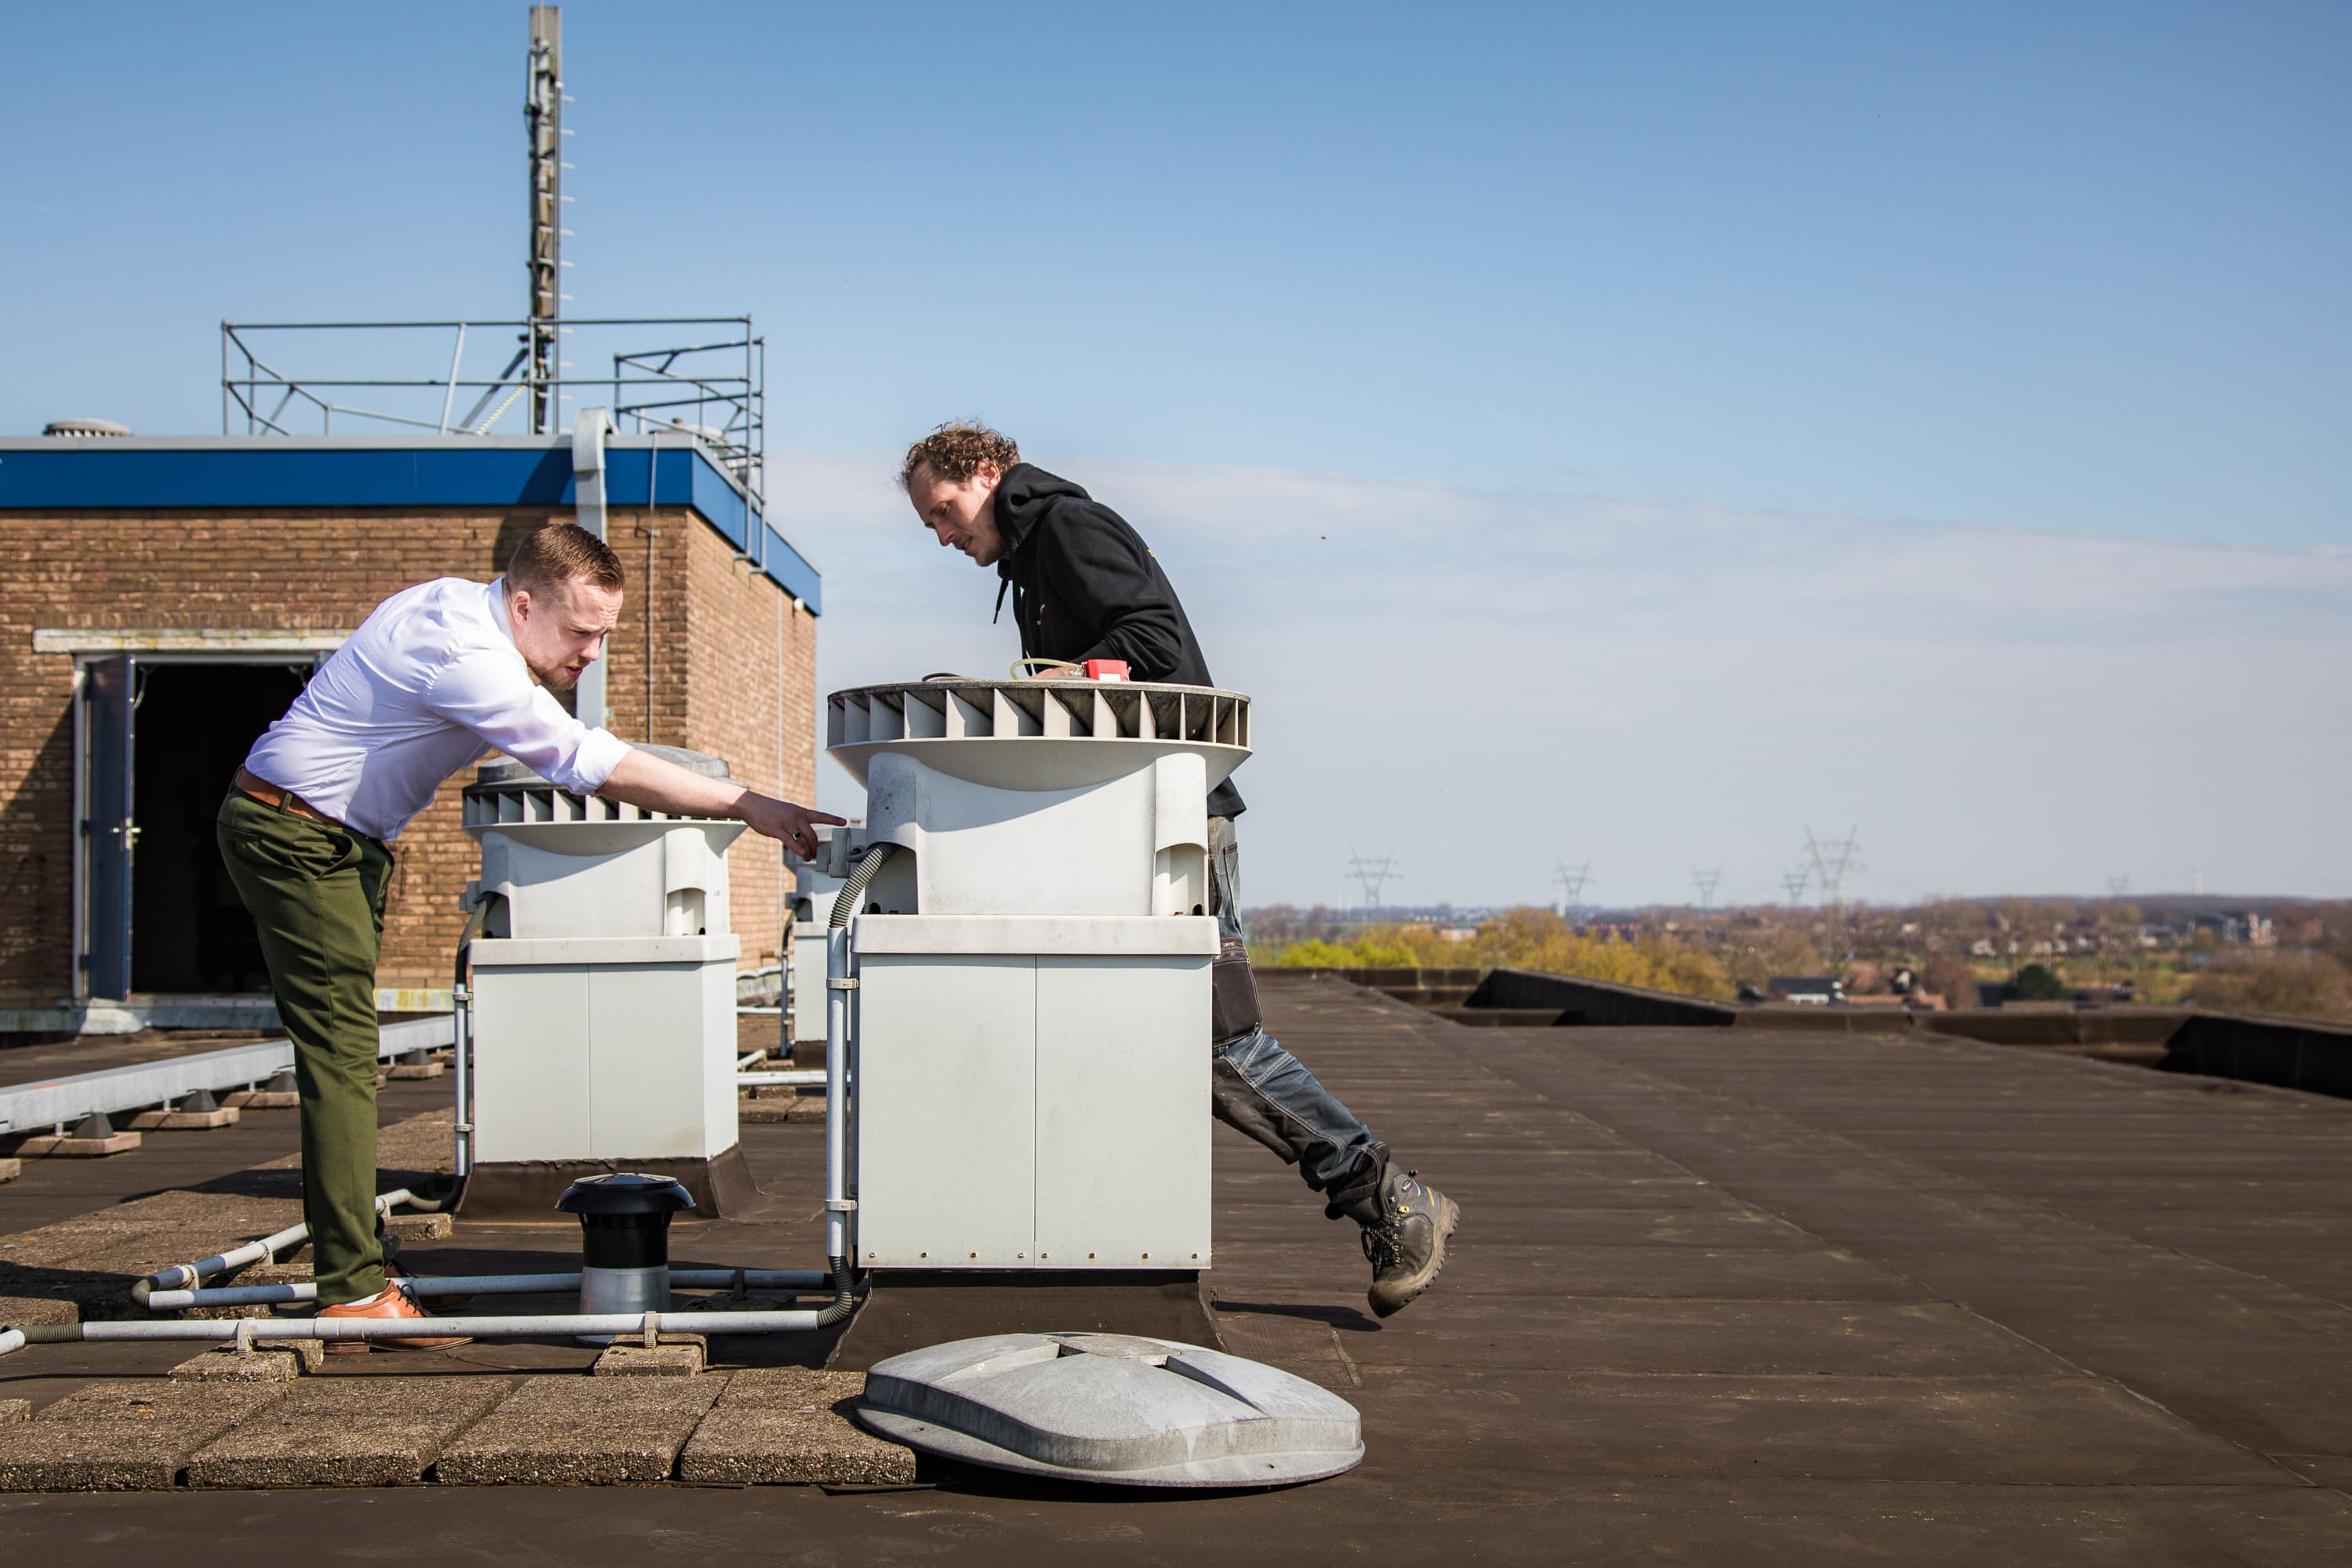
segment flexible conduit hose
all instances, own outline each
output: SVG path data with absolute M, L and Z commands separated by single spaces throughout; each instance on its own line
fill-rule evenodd
M 855 1203 L 847 1195 L 846 1068 L 849 1047 L 849 990 L 854 983 L 849 973 L 848 921 L 870 884 L 898 847 L 887 843 L 870 844 L 835 898 L 827 923 L 826 1074 L 826 1253 L 835 1281 L 835 1301 L 817 1314 L 819 1328 L 845 1321 L 856 1305 L 846 1221 Z
M 266 1237 L 195 1262 L 171 1266 L 134 1283 L 130 1295 L 141 1307 L 148 1307 L 153 1292 L 184 1289 L 197 1286 L 202 1280 L 255 1263 L 268 1261 L 278 1253 L 296 1246 L 310 1237 L 307 1223 L 300 1223 Z M 420 1201 L 406 1187 L 377 1195 L 373 1205 L 380 1215 L 403 1205 L 432 1210 L 441 1207 L 438 1203 Z

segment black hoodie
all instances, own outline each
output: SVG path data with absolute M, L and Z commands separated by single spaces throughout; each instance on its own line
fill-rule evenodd
M 1012 594 L 1024 657 L 1081 662 L 1094 658 L 1124 660 L 1133 679 L 1209 687 L 1215 685 L 1175 590 L 1148 547 L 1129 524 L 1076 484 L 1024 462 L 1006 471 L 993 494 L 995 520 L 1007 546 L 998 572 Z M 1210 816 L 1238 816 L 1245 807 L 1229 781 L 1213 789 L 1207 803 Z

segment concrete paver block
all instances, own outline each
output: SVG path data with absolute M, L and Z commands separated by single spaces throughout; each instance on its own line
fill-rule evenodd
M 433 1061 L 422 1064 L 396 1064 L 387 1068 L 387 1077 L 393 1080 L 422 1080 L 440 1078 L 446 1069 L 444 1063 Z
M 234 1425 L 283 1397 L 287 1385 L 142 1380 L 92 1384 L 54 1403 L 31 1420 L 0 1429 L 0 1491 L 86 1491 L 171 1489 L 189 1458 Z
M 679 1452 L 723 1387 L 718 1379 L 646 1377 L 543 1377 L 530 1382 L 447 1447 L 434 1468 L 438 1480 L 453 1484 L 604 1484 L 668 1479 Z
M 647 1347 L 639 1340 L 619 1339 L 601 1352 L 590 1370 L 594 1376 L 695 1376 L 704 1372 L 708 1357 L 708 1341 L 703 1335 L 659 1334 L 657 1345 Z
M 192 1131 L 215 1130 L 236 1125 L 241 1117 L 236 1107 L 223 1105 L 210 1111 L 192 1111 L 155 1110 L 139 1113 L 129 1124 L 133 1131 Z
M 0 1158 L 0 1184 L 16 1180 L 21 1173 L 21 1160 L 14 1157 Z
M 746 1484 L 886 1485 L 913 1480 L 916 1455 L 908 1448 L 866 1432 L 844 1414 L 847 1402 L 864 1392 L 864 1373 L 783 1368 L 736 1372 L 687 1447 L 677 1471 L 681 1480 Z
M 823 1100 L 743 1100 L 738 1104 L 739 1122 L 762 1125 L 786 1123 L 820 1122 L 824 1119 L 824 1105 Z
M 240 1352 L 233 1346 L 215 1347 L 173 1367 L 170 1375 L 175 1379 L 220 1382 L 289 1382 L 306 1373 L 317 1373 L 323 1370 L 325 1345 L 319 1340 L 267 1341 L 267 1348 Z
M 29 1400 L 20 1399 L 0 1400 L 0 1427 L 30 1420 L 31 1407 Z
M 79 1301 L 60 1297 L 14 1295 L 0 1295 L 0 1324 L 21 1325 L 72 1323 L 83 1321 Z M 0 1272 L 0 1286 L 5 1283 L 5 1272 Z
M 241 1090 L 222 1097 L 222 1104 L 242 1110 L 293 1110 L 299 1108 L 299 1095 L 295 1091 Z
M 332 1377 L 304 1380 L 278 1402 L 247 1418 L 197 1453 L 187 1466 L 189 1485 L 203 1488 L 252 1488 L 303 1486 L 394 1486 L 417 1483 L 448 1443 L 492 1410 L 513 1388 L 512 1379 L 467 1376 Z
M 42 1134 L 27 1138 L 16 1146 L 16 1153 L 25 1157 L 89 1158 L 106 1157 L 136 1150 L 142 1144 L 142 1133 L 123 1130 L 105 1137 L 84 1138 L 72 1135 Z
M 455 1227 L 452 1216 L 446 1213 L 395 1213 L 386 1216 L 384 1229 L 387 1234 L 400 1237 L 404 1241 L 417 1241 L 446 1238 L 453 1234 Z

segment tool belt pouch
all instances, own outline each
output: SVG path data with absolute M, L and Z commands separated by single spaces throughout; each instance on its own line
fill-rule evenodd
M 1221 933 L 1219 952 L 1212 969 L 1212 1040 L 1219 1045 L 1244 1036 L 1261 1026 L 1263 1016 L 1245 942 L 1241 936 Z

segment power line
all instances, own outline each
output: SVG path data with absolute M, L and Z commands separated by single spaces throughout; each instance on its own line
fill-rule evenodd
M 1702 911 L 1711 909 L 1713 897 L 1723 878 L 1722 868 L 1718 867 L 1711 869 L 1693 868 L 1692 882 L 1698 894 Z
M 1801 866 L 1783 873 L 1781 879 L 1791 907 L 1801 905 L 1805 890 L 1811 879 L 1811 873 L 1810 866 Z

